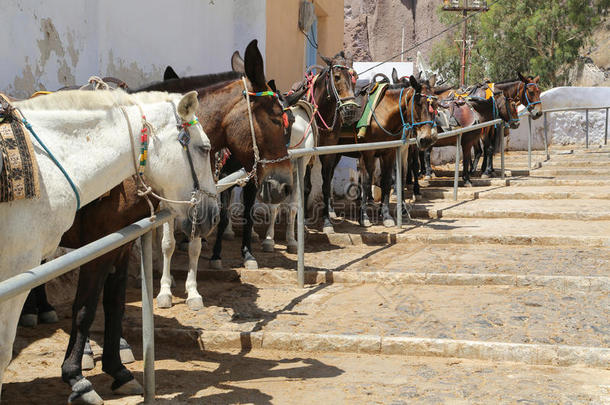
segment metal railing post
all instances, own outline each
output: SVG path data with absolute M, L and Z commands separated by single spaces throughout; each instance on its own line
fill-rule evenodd
M 154 347 L 154 328 L 153 305 L 152 266 L 152 232 L 148 232 L 141 236 L 141 268 L 142 290 L 142 325 L 144 376 L 144 403 L 153 403 L 155 399 L 155 373 L 154 362 L 155 358 Z
M 529 135 L 527 138 L 527 168 L 528 170 L 532 170 L 532 116 L 528 114 L 527 117 L 527 122 L 529 126 Z
M 304 157 L 299 157 L 297 160 L 297 232 L 297 268 L 298 286 L 303 289 L 305 282 L 304 255 L 304 230 L 305 212 L 304 207 L 305 203 L 304 198 Z
M 456 199 L 457 202 L 458 196 L 458 188 L 459 168 L 460 152 L 462 135 L 461 132 L 458 136 L 456 143 L 456 158 L 455 163 L 454 184 L 454 188 L 453 195 L 455 201 Z
M 608 145 L 608 107 L 606 107 L 606 125 L 604 128 L 604 145 Z
M 546 157 L 546 161 L 550 160 L 550 157 L 548 149 L 548 135 L 547 137 L 548 130 L 547 125 L 548 127 L 547 118 L 547 112 L 544 112 L 543 122 L 544 130 L 544 142 Z
M 500 133 L 501 138 L 500 142 L 501 154 L 501 179 L 505 179 L 505 140 L 503 130 L 501 134 Z
M 585 135 L 586 147 L 588 150 L 589 142 L 589 120 L 588 122 L 589 110 L 587 109 L 585 109 Z
M 396 150 L 396 173 L 395 188 L 397 201 L 396 208 L 396 223 L 398 228 L 402 228 L 402 211 L 403 193 L 402 170 L 402 147 L 398 147 Z

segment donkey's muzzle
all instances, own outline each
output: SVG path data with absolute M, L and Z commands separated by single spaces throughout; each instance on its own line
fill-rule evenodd
M 344 125 L 349 125 L 353 124 L 359 120 L 358 111 L 360 110 L 360 106 L 356 102 L 352 101 L 348 101 L 341 104 L 339 108 L 339 112 Z
M 193 232 L 193 224 L 194 226 L 194 236 L 205 238 L 215 229 L 219 222 L 220 218 L 220 210 L 216 200 L 209 198 L 205 198 L 201 203 L 190 208 L 187 217 L 182 224 L 182 230 L 189 238 Z
M 260 190 L 260 198 L 264 203 L 277 204 L 284 200 L 291 194 L 292 190 L 292 186 L 287 181 L 283 181 L 272 178 L 267 178 L 261 183 Z
M 417 138 L 416 138 L 418 149 L 425 150 L 431 147 L 435 144 L 438 139 L 437 129 L 434 127 L 432 128 L 422 128 L 417 131 Z

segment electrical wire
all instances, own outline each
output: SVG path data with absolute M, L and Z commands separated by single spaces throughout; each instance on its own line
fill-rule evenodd
M 469 15 L 434 35 L 416 44 L 410 48 L 395 55 L 365 70 L 361 72 L 358 72 L 358 74 L 362 74 L 374 69 L 404 54 L 413 50 L 437 37 L 445 33 L 462 24 L 462 23 L 484 11 L 485 10 L 479 10 Z M 501 0 L 495 0 L 487 7 L 489 8 L 499 2 Z

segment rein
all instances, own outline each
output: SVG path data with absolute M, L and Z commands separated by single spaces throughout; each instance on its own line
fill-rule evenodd
M 287 153 L 286 155 L 276 159 L 261 159 L 259 150 L 256 139 L 250 102 L 250 95 L 257 97 L 272 96 L 276 97 L 279 103 L 279 95 L 276 93 L 271 91 L 267 91 L 255 93 L 248 91 L 247 83 L 245 77 L 242 75 L 242 80 L 244 87 L 243 95 L 245 96 L 248 113 L 251 134 L 253 147 L 254 159 L 254 163 L 252 169 L 240 183 L 244 185 L 252 179 L 257 180 L 257 170 L 258 164 L 263 165 L 277 163 L 290 159 L 290 157 Z

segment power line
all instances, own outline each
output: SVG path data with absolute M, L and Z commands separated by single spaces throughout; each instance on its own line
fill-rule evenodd
M 484 11 L 483 10 L 479 10 L 469 15 L 457 22 L 451 25 L 445 29 L 430 37 L 416 44 L 410 48 L 395 55 L 359 73 L 360 74 L 367 72 L 376 68 L 414 49 L 449 31 L 473 17 Z M 495 0 L 490 4 L 489 8 L 499 2 L 501 0 Z

